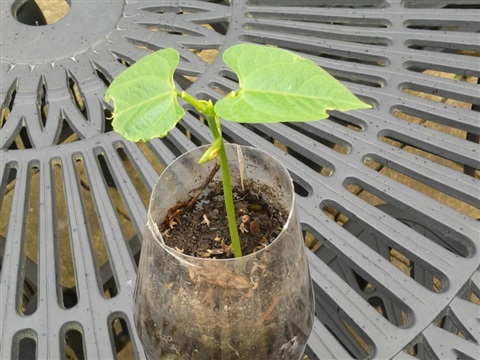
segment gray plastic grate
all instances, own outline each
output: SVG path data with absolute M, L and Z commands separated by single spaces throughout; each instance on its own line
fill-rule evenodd
M 223 64 L 217 52 L 241 41 L 280 46 L 304 54 L 335 76 L 375 109 L 344 114 L 333 113 L 330 119 L 317 123 L 260 125 L 224 124 L 224 133 L 230 141 L 257 146 L 281 159 L 294 177 L 303 226 L 308 236 L 316 238 L 322 245 L 308 254 L 317 298 L 317 315 L 307 354 L 312 358 L 423 358 L 477 358 L 480 350 L 479 304 L 479 145 L 480 1 L 407 0 L 303 1 L 286 0 L 216 1 L 71 1 L 69 14 L 53 25 L 31 26 L 14 19 L 24 1 L 1 0 L 1 39 L 0 223 L 0 358 L 55 358 L 73 352 L 80 358 L 105 359 L 126 356 L 144 358 L 132 322 L 132 299 L 138 251 L 144 223 L 148 194 L 160 171 L 153 158 L 165 165 L 185 150 L 210 141 L 209 130 L 192 111 L 166 139 L 152 141 L 146 146 L 125 142 L 110 130 L 110 106 L 103 99 L 107 84 L 126 67 L 158 48 L 175 47 L 183 57 L 175 78 L 180 86 L 197 96 L 216 99 L 236 86 L 234 75 Z M 72 254 L 62 261 L 59 254 Z

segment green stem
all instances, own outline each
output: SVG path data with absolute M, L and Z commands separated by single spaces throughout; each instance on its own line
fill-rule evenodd
M 227 156 L 220 128 L 216 120 L 217 116 L 216 116 L 212 102 L 198 100 L 185 92 L 177 92 L 177 95 L 189 103 L 206 116 L 209 127 L 215 140 L 221 138 L 221 147 L 219 153 L 219 158 L 224 194 L 225 205 L 227 214 L 227 218 L 234 256 L 237 258 L 242 256 L 239 236 L 236 222 L 230 173 Z
M 225 204 L 229 229 L 234 255 L 236 258 L 242 256 L 242 254 L 236 220 L 230 175 L 227 156 L 224 145 L 223 138 L 222 143 L 219 155 L 220 166 L 222 177 Z M 210 125 L 210 119 L 209 122 Z

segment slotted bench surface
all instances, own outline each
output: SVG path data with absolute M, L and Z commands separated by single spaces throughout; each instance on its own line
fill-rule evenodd
M 234 44 L 248 42 L 277 46 L 303 54 L 330 72 L 375 109 L 344 114 L 335 113 L 326 121 L 299 124 L 247 125 L 223 123 L 227 141 L 256 146 L 280 158 L 294 178 L 302 225 L 308 239 L 315 238 L 322 246 L 307 251 L 316 295 L 316 318 L 306 355 L 313 359 L 380 358 L 478 358 L 480 277 L 479 272 L 479 105 L 480 3 L 475 0 L 451 1 L 435 0 L 348 0 L 154 1 L 70 1 L 70 10 L 63 19 L 51 25 L 27 25 L 19 21 L 22 1 L 2 0 L 1 10 L 0 231 L 0 359 L 23 358 L 35 353 L 38 359 L 56 359 L 72 352 L 87 359 L 145 358 L 133 327 L 132 308 L 137 259 L 146 215 L 147 197 L 162 168 L 184 151 L 212 140 L 207 127 L 192 110 L 167 138 L 139 145 L 126 142 L 111 131 L 111 105 L 103 101 L 107 85 L 126 67 L 158 48 L 174 47 L 180 52 L 181 62 L 175 77 L 178 85 L 197 97 L 217 99 L 236 87 L 235 76 L 222 64 L 221 51 Z

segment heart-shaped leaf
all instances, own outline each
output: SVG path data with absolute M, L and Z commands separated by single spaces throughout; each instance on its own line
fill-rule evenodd
M 171 130 L 184 115 L 184 110 L 178 104 L 173 75 L 175 69 L 179 61 L 179 55 L 175 49 L 164 49 L 148 55 L 127 69 L 114 80 L 109 87 L 106 94 L 106 100 L 114 99 L 113 125 L 114 130 L 130 141 L 147 141 L 156 137 L 163 137 Z
M 327 110 L 350 111 L 348 110 L 371 108 L 368 104 L 361 101 L 338 81 L 313 62 L 286 50 L 250 44 L 240 44 L 227 49 L 223 56 L 224 61 L 238 75 L 240 89 L 215 104 L 215 112 L 221 117 L 229 121 L 245 123 L 257 123 L 307 121 L 321 120 L 328 117 Z

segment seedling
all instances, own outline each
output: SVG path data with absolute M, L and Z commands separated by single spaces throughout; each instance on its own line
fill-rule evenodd
M 172 75 L 179 62 L 179 53 L 171 48 L 160 50 L 145 57 L 121 73 L 111 84 L 106 93 L 106 100 L 114 99 L 113 128 L 126 139 L 134 142 L 147 141 L 153 138 L 166 136 L 184 115 L 184 110 L 178 103 L 179 97 L 191 105 L 206 118 L 214 140 L 198 162 L 205 163 L 218 157 L 222 176 L 226 211 L 234 255 L 239 258 L 242 254 L 235 216 L 229 168 L 223 140 L 220 118 L 233 122 L 248 123 L 299 122 L 320 120 L 329 117 L 327 111 L 334 110 L 345 111 L 370 108 L 368 104 L 361 101 L 339 82 L 313 62 L 286 50 L 270 47 L 248 44 L 241 44 L 228 48 L 223 55 L 223 60 L 236 74 L 239 81 L 239 88 L 215 103 L 195 98 L 184 91 L 177 91 Z

